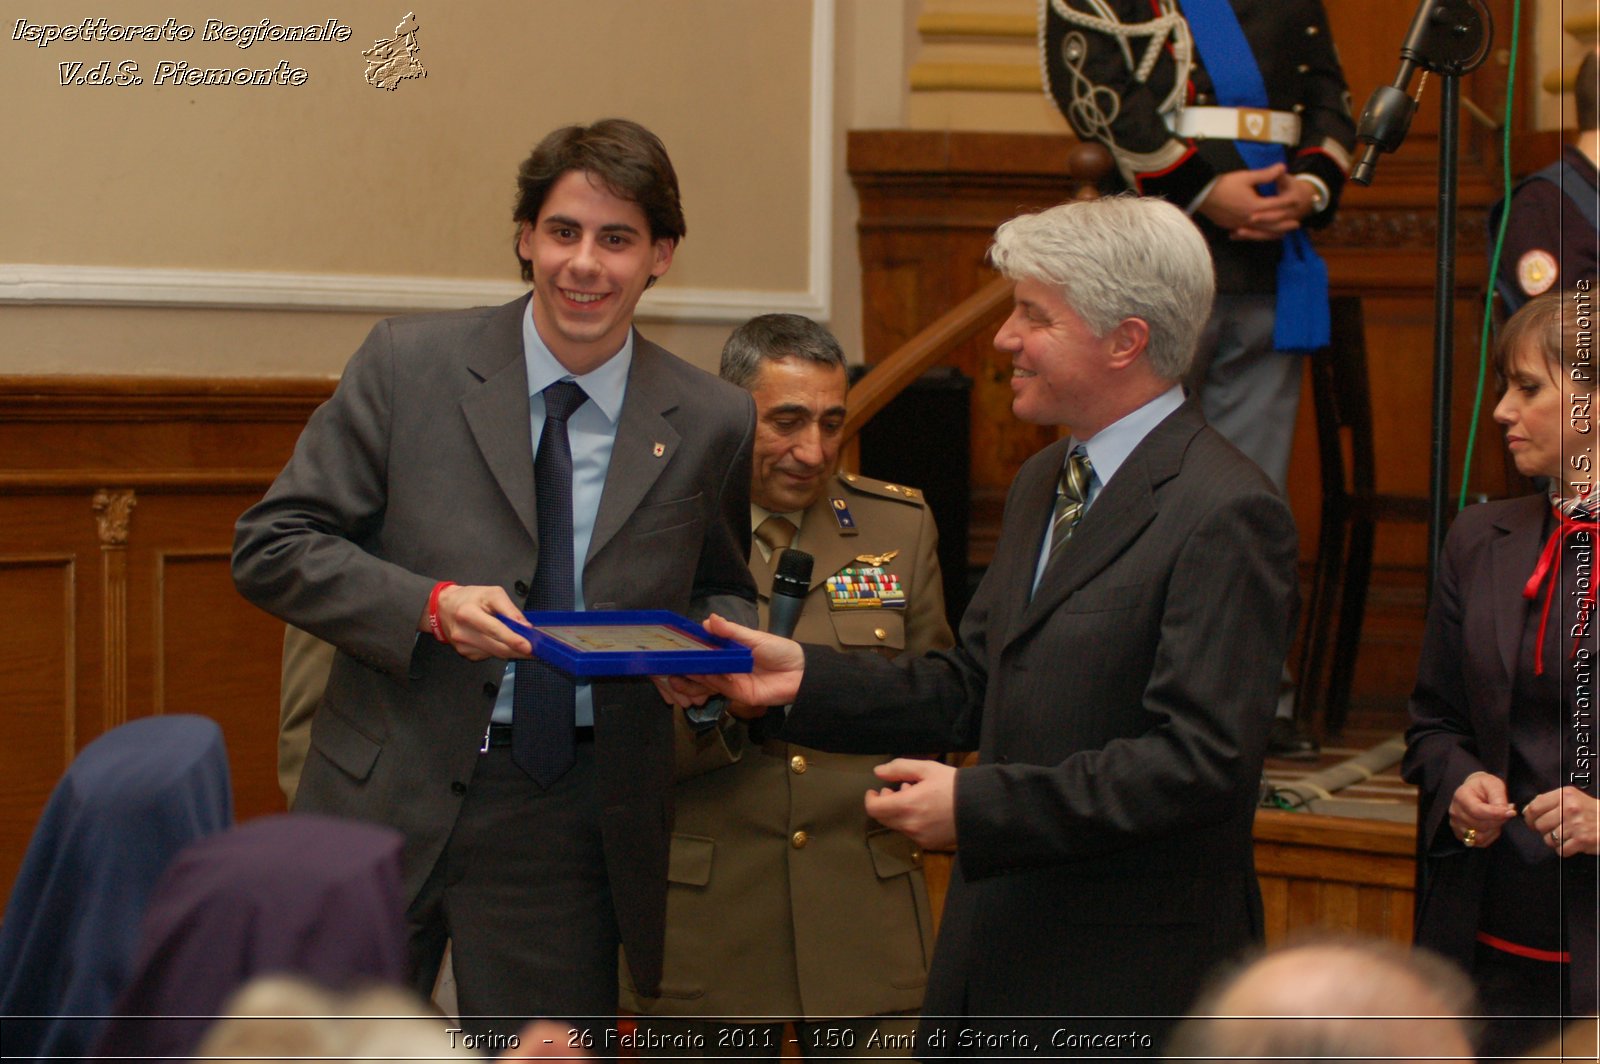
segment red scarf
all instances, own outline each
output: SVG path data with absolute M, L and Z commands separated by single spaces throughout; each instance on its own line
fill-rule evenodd
M 1580 532 L 1590 532 L 1592 546 L 1598 525 L 1594 516 L 1573 517 L 1567 514 L 1558 503 L 1553 508 L 1557 524 L 1547 540 L 1536 565 L 1522 592 L 1524 599 L 1533 600 L 1543 586 L 1545 596 L 1535 643 L 1535 675 L 1543 675 L 1543 651 L 1549 614 L 1559 580 L 1560 567 L 1559 560 L 1561 549 L 1569 537 Z M 1596 575 L 1592 572 L 1580 604 L 1576 627 L 1580 630 L 1574 639 L 1571 656 L 1575 657 L 1579 645 L 1588 627 L 1596 602 Z

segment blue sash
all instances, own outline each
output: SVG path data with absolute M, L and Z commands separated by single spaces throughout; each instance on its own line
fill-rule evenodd
M 1326 265 L 1315 250 L 1304 230 L 1296 230 L 1284 235 L 1278 272 L 1273 346 L 1278 350 L 1308 352 L 1330 344 L 1329 280 Z M 1180 0 L 1201 60 L 1214 85 L 1218 106 L 1268 108 L 1269 102 L 1266 87 L 1256 60 L 1229 0 Z M 1289 155 L 1283 145 L 1251 141 L 1234 141 L 1236 147 L 1248 169 L 1259 169 L 1287 161 Z M 1273 194 L 1276 189 L 1261 187 L 1263 195 Z

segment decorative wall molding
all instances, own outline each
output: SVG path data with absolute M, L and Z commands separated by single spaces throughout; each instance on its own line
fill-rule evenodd
M 0 263 L 0 305 L 76 305 L 395 313 L 504 303 L 527 289 L 513 280 L 122 267 Z M 792 312 L 827 321 L 832 311 L 832 222 L 834 163 L 834 69 L 836 0 L 812 0 L 809 118 L 808 260 L 805 291 L 659 287 L 645 293 L 636 315 L 643 321 L 722 324 L 739 323 L 760 312 Z
M 1401 208 L 1397 209 L 1343 209 L 1331 225 L 1313 238 L 1319 246 L 1359 248 L 1369 250 L 1375 247 L 1433 249 L 1437 239 L 1437 212 L 1432 210 Z M 1456 227 L 1458 237 L 1468 251 L 1482 252 L 1487 224 L 1487 209 L 1469 206 L 1459 209 Z
M 1039 94 L 1041 90 L 1039 72 L 1036 64 L 932 62 L 919 62 L 912 67 L 909 78 L 910 88 L 916 92 L 953 91 Z
M 445 279 L 430 277 L 73 266 L 34 264 L 0 264 L 0 304 L 130 306 L 147 307 L 398 313 L 503 304 L 527 291 L 518 281 Z M 638 317 L 646 321 L 741 322 L 758 312 L 782 310 L 822 317 L 829 299 L 817 295 L 815 275 L 807 292 L 665 288 L 649 290 L 640 302 Z M 831 263 L 824 262 L 820 272 L 831 280 Z
M 1031 45 L 1037 34 L 1039 17 L 1034 13 L 1020 14 L 984 11 L 945 11 L 919 14 L 916 24 L 919 35 L 928 39 L 977 37 L 982 38 L 1011 38 Z
M 136 494 L 130 490 L 101 489 L 95 493 L 92 499 L 92 509 L 96 516 L 99 538 L 102 550 L 122 549 L 127 545 L 132 512 L 137 503 Z
M 127 551 L 132 512 L 137 503 L 135 492 L 125 489 L 115 490 L 102 488 L 92 496 L 91 507 L 97 521 L 102 563 L 104 728 L 109 731 L 128 720 L 128 562 Z

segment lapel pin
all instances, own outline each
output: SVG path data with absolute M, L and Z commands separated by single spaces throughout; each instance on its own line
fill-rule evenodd
M 664 444 L 660 442 L 656 442 L 653 447 L 653 455 L 658 458 L 662 457 L 665 453 L 665 448 Z

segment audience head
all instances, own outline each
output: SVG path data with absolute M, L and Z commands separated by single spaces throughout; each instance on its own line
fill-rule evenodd
M 228 999 L 218 1020 L 208 1030 L 195 1051 L 198 1057 L 262 1062 L 295 1059 L 355 1059 L 373 1061 L 481 1059 L 458 1035 L 453 1040 L 449 1030 L 459 1026 L 440 1015 L 411 991 L 391 986 L 372 986 L 347 992 L 334 991 L 304 979 L 285 976 L 263 976 L 250 981 Z
M 266 975 L 247 984 L 234 995 L 196 1048 L 198 1058 L 254 1062 L 297 1060 L 425 1061 L 484 1058 L 470 1044 L 457 1022 L 447 1019 L 408 990 L 377 985 L 347 994 L 299 978 Z M 587 1061 L 591 1056 L 574 1048 L 573 1026 L 548 1019 L 536 1019 L 526 1024 L 497 1055 L 502 1059 L 546 1058 Z
M 1503 426 L 1515 466 L 1523 476 L 1558 478 L 1564 486 L 1593 479 L 1585 464 L 1593 467 L 1592 420 L 1587 403 L 1574 405 L 1573 396 L 1592 396 L 1597 365 L 1592 342 L 1580 342 L 1584 333 L 1592 337 L 1592 319 L 1595 308 L 1594 293 L 1551 290 L 1527 302 L 1501 327 L 1494 354 L 1494 365 L 1505 392 L 1494 410 L 1495 419 Z M 1588 462 L 1573 462 L 1582 454 Z
M 400 868 L 401 836 L 395 831 L 358 822 L 311 815 L 291 814 L 258 819 L 191 845 L 173 861 L 153 896 L 140 933 L 134 974 L 98 1047 L 105 1056 L 175 1058 L 191 1053 L 206 1023 L 158 1017 L 215 1016 L 228 996 L 256 975 L 276 973 L 304 976 L 338 989 L 369 982 L 400 983 L 405 975 L 407 939 Z
M 6 1051 L 21 1058 L 86 1056 L 115 1000 L 129 980 L 140 922 L 153 890 L 175 855 L 192 841 L 227 828 L 232 820 L 231 783 L 222 732 L 215 722 L 195 715 L 144 717 L 113 729 L 88 744 L 76 757 L 50 797 L 28 847 L 0 929 L 0 1014 L 6 1015 Z M 18 1016 L 52 1017 L 35 1021 L 18 1020 Z
M 569 172 L 586 172 L 618 198 L 637 204 L 650 226 L 650 241 L 669 240 L 674 246 L 687 234 L 676 174 L 661 139 L 644 127 L 627 119 L 609 118 L 586 126 L 570 125 L 548 133 L 519 168 L 513 220 L 517 223 L 518 237 L 515 245 L 524 281 L 533 281 L 533 264 L 521 250 L 522 231 L 536 223 L 547 196 L 558 180 Z
M 1473 1012 L 1473 991 L 1467 978 L 1456 966 L 1433 954 L 1374 939 L 1346 938 L 1306 942 L 1269 951 L 1218 975 L 1174 1033 L 1167 1050 L 1169 1058 L 1203 1057 L 1222 1062 L 1268 1059 L 1281 1062 L 1354 1061 L 1373 1057 L 1391 1060 L 1472 1060 L 1470 1037 L 1462 1019 Z
M 1038 213 L 1019 216 L 999 226 L 988 254 L 998 272 L 1015 282 L 1034 281 L 1049 286 L 1097 337 L 1104 337 L 1126 318 L 1140 319 L 1149 327 L 1145 356 L 1152 371 L 1165 381 L 1179 382 L 1189 370 L 1214 295 L 1214 273 L 1210 252 L 1200 232 L 1181 210 L 1163 201 L 1122 195 L 1063 204 Z
M 1533 1051 L 1525 1060 L 1571 1062 L 1575 1064 L 1591 1064 L 1600 1058 L 1600 1025 L 1594 1017 L 1573 1020 L 1561 1032 Z
M 720 371 L 723 378 L 748 390 L 755 401 L 757 421 L 752 468 L 752 501 L 773 512 L 786 513 L 807 509 L 823 493 L 838 461 L 846 409 L 847 373 L 844 353 L 835 337 L 822 325 L 796 314 L 767 314 L 752 319 L 734 330 L 723 348 Z

